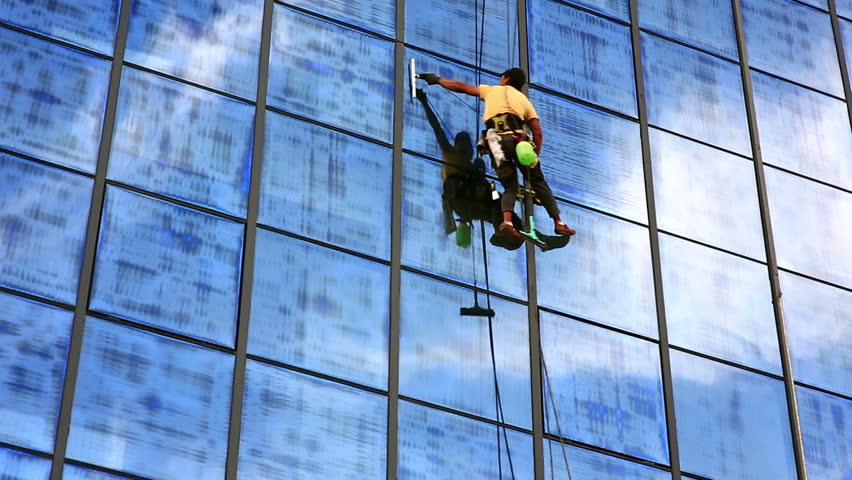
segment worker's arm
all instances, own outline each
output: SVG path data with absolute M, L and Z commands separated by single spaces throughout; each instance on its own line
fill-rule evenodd
M 535 145 L 535 151 L 537 155 L 540 155 L 543 143 L 543 136 L 539 119 L 537 118 L 532 118 L 527 123 L 533 135 L 533 142 Z
M 467 94 L 473 96 L 479 97 L 480 93 L 478 86 L 471 85 L 460 81 L 444 78 L 432 73 L 425 73 L 418 75 L 418 78 L 425 80 L 429 85 L 438 84 L 454 92 Z

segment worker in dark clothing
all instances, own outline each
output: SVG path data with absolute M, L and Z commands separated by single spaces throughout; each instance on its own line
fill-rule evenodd
M 537 158 L 540 154 L 543 142 L 543 136 L 538 115 L 530 101 L 521 91 L 526 82 L 526 76 L 522 69 L 512 68 L 502 74 L 498 86 L 483 85 L 475 86 L 429 73 L 417 76 L 431 85 L 437 84 L 452 91 L 478 97 L 486 103 L 483 119 L 487 128 L 482 141 L 492 158 L 493 164 L 504 190 L 501 201 L 502 219 L 499 229 L 505 235 L 515 240 L 523 240 L 512 220 L 519 187 L 517 168 L 528 178 L 537 197 L 554 222 L 554 230 L 557 235 L 570 236 L 577 233 L 561 220 L 555 198 L 545 179 Z M 532 141 L 536 157 L 530 165 L 523 165 L 519 160 L 516 148 L 521 141 L 530 141 L 526 128 L 532 132 Z

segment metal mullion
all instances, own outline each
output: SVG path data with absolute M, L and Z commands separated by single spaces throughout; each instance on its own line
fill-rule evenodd
M 260 198 L 261 173 L 263 157 L 266 114 L 266 103 L 273 20 L 274 0 L 265 0 L 264 4 L 260 44 L 258 78 L 255 110 L 253 146 L 249 194 L 246 218 L 239 301 L 239 310 L 237 330 L 228 442 L 225 475 L 226 480 L 233 480 L 237 478 L 246 374 L 248 337 L 255 262 Z
M 502 428 L 529 435 L 534 433 L 527 428 L 522 427 L 508 423 L 498 421 L 498 420 L 478 415 L 478 414 L 467 412 L 416 398 L 400 394 L 399 399 L 405 402 L 425 407 L 448 414 L 487 424 L 494 426 L 498 426 Z
M 828 0 L 830 17 L 836 45 L 837 52 L 844 92 L 846 99 L 847 110 L 850 122 L 852 126 L 852 87 L 849 72 L 850 67 L 847 63 L 844 47 L 842 40 L 842 34 L 836 6 L 836 0 Z M 852 48 L 849 44 L 848 48 Z
M 762 158 L 753 89 L 745 34 L 745 30 L 740 0 L 731 0 L 733 9 L 738 48 L 741 61 L 741 74 L 753 155 L 759 205 L 763 230 L 768 270 L 779 349 L 785 389 L 793 450 L 799 480 L 808 480 L 802 435 L 798 412 L 798 405 L 793 373 L 791 356 L 782 301 L 777 260 L 774 243 L 765 175 Z
M 83 259 L 81 267 L 75 306 L 67 364 L 55 439 L 50 480 L 61 480 L 70 429 L 71 418 L 80 360 L 96 252 L 102 212 L 106 190 L 106 175 L 115 124 L 122 69 L 122 63 L 126 47 L 130 20 L 131 2 L 126 1 L 121 3 L 106 104 L 105 109 L 91 203 L 87 224 L 87 231 Z
M 96 51 L 84 46 L 73 43 L 69 41 L 53 37 L 40 32 L 0 21 L 0 27 L 35 38 L 53 43 L 70 49 L 106 60 L 112 60 L 113 57 L 108 54 Z
M 393 128 L 392 178 L 391 233 L 391 261 L 389 285 L 390 293 L 390 313 L 388 329 L 387 421 L 386 456 L 386 480 L 396 480 L 398 475 L 399 451 L 398 447 L 399 429 L 399 371 L 401 307 L 401 289 L 402 219 L 403 166 L 403 103 L 408 95 L 409 74 L 406 60 L 405 27 L 406 0 L 397 0 L 395 22 L 396 36 L 394 48 L 395 60 Z
M 644 82 L 644 76 L 641 52 L 641 40 L 638 9 L 638 0 L 630 0 L 631 30 L 631 38 L 640 130 L 643 169 L 645 180 L 645 192 L 648 216 L 648 226 L 658 326 L 660 362 L 666 419 L 666 427 L 669 452 L 669 460 L 673 480 L 680 480 L 681 471 L 673 388 L 672 372 L 662 278 L 659 232 L 656 217 L 656 208 L 650 146 L 650 129 L 648 118 Z

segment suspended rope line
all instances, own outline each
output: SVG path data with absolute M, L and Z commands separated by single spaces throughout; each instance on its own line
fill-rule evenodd
M 549 375 L 544 357 L 543 351 L 539 342 L 540 359 L 546 383 L 546 389 L 549 394 L 545 396 L 550 398 L 554 417 L 557 428 L 557 434 L 558 436 L 562 454 L 569 480 L 572 480 L 572 477 L 565 447 L 564 438 L 561 428 L 552 388 Z

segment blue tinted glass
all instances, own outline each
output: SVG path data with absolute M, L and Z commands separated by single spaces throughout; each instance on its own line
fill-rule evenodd
M 766 168 L 766 181 L 774 236 L 779 266 L 848 287 L 852 287 L 852 258 L 849 254 L 849 247 L 852 243 L 852 229 L 848 220 L 852 217 L 852 195 L 808 180 L 778 171 L 772 168 Z
M 639 124 L 534 90 L 530 95 L 542 117 L 544 141 L 541 158 L 542 168 L 551 187 L 557 196 L 642 222 L 647 224 L 647 213 Z
M 51 469 L 51 460 L 49 459 L 27 454 L 4 448 L 0 448 L 0 477 L 4 480 L 48 480 Z
M 791 440 L 791 434 L 783 382 L 680 352 L 671 350 L 671 357 L 675 407 L 682 470 L 706 477 L 745 480 L 760 478 L 783 480 L 793 480 L 797 478 Z
M 91 309 L 229 346 L 234 346 L 234 340 L 242 247 L 243 226 L 239 224 L 116 188 L 109 187 L 107 191 L 92 289 Z
M 99 471 L 81 467 L 76 465 L 68 464 L 64 464 L 62 480 L 127 480 L 127 477 L 110 474 Z
M 660 229 L 761 260 L 765 259 L 765 253 L 753 163 L 722 151 L 693 142 L 652 128 L 650 132 L 650 144 L 658 225 Z M 736 231 L 736 235 L 719 234 L 726 231 Z
M 386 471 L 387 421 L 387 401 L 385 397 L 250 361 L 247 366 L 247 373 L 240 445 L 239 478 L 288 479 L 357 479 L 370 480 L 384 478 Z
M 630 20 L 629 0 L 562 0 L 568 3 L 575 4 L 590 9 L 594 10 L 624 21 L 629 22 Z
M 672 344 L 781 375 L 780 361 L 767 266 L 666 235 L 660 235 L 661 264 L 669 339 Z
M 397 479 L 402 480 L 456 480 L 460 479 L 473 480 L 530 480 L 534 479 L 532 439 L 529 435 L 510 430 L 500 430 L 500 446 L 498 451 L 497 427 L 492 425 L 407 402 L 401 400 L 399 411 L 399 462 Z M 509 454 L 512 461 L 511 469 L 509 463 Z M 498 474 L 502 469 L 502 477 Z
M 240 216 L 245 216 L 249 183 L 254 113 L 252 106 L 193 87 L 127 67 L 124 72 L 118 106 L 117 119 L 107 177 L 135 186 Z
M 0 146 L 91 173 L 95 171 L 100 140 L 110 66 L 109 61 L 0 27 L 0 51 L 3 57 L 4 68 L 0 68 L 0 137 Z
M 64 381 L 73 312 L 44 305 L 5 294 L 0 294 L 0 441 L 46 452 L 53 451 L 56 427 Z
M 846 21 L 840 18 L 839 23 L 847 68 L 852 67 L 852 21 Z M 852 0 L 849 0 L 849 11 L 848 16 L 852 17 Z M 838 3 L 838 10 L 840 6 Z
M 481 118 L 485 108 L 478 97 L 454 94 L 438 86 L 430 86 L 424 81 L 418 81 L 416 87 L 424 92 L 425 98 L 412 101 L 408 100 L 403 103 L 403 144 L 405 148 L 448 161 L 452 162 L 448 148 L 456 145 L 455 136 L 463 132 L 469 134 L 474 144 L 484 125 Z M 406 58 L 414 58 L 418 72 L 433 72 L 441 76 L 471 84 L 497 84 L 500 79 L 487 75 L 481 75 L 479 80 L 473 70 L 420 52 L 409 48 L 406 52 Z M 427 108 L 431 109 L 435 116 L 431 121 L 427 115 Z M 440 143 L 439 137 L 446 140 L 450 145 Z
M 852 0 L 835 0 L 836 7 L 838 15 L 840 15 L 850 19 L 852 19 Z M 849 55 L 849 51 L 847 49 L 847 56 Z
M 838 96 L 843 96 L 843 92 L 836 48 L 829 15 L 790 0 L 743 0 L 742 4 L 745 33 L 749 55 L 749 65 Z
M 569 470 L 572 479 L 593 480 L 671 480 L 671 473 L 602 454 L 560 443 L 556 441 L 544 441 L 544 452 L 545 480 L 563 480 L 569 478 Z M 550 404 L 545 407 L 550 409 Z M 566 458 L 568 467 L 566 469 Z
M 847 108 L 844 102 L 756 72 L 752 72 L 755 96 L 755 105 L 764 162 L 847 188 L 852 189 L 852 132 L 850 128 Z
M 796 379 L 806 383 L 852 396 L 852 293 L 822 284 L 785 272 L 780 272 L 780 281 L 790 347 Z
M 796 387 L 807 469 L 810 478 L 847 480 L 852 477 L 852 401 L 843 399 L 802 387 Z
M 572 206 L 560 204 L 563 220 L 578 232 L 565 248 L 537 254 L 537 275 L 539 304 L 562 312 L 618 327 L 654 338 L 658 336 L 648 229 Z M 536 218 L 536 225 L 551 225 L 541 211 Z
M 392 43 L 294 11 L 277 4 L 274 11 L 268 104 L 312 119 L 376 138 L 391 143 L 394 93 L 394 47 Z
M 234 361 L 232 356 L 98 319 L 88 317 L 75 396 L 67 454 L 69 458 L 143 476 L 163 478 L 220 478 L 224 476 Z
M 454 234 L 445 235 L 442 208 L 442 192 L 441 167 L 437 163 L 410 155 L 404 155 L 403 213 L 402 224 L 402 262 L 406 265 L 442 275 L 469 284 L 477 283 L 483 287 L 485 276 L 485 265 L 482 248 L 480 223 L 475 221 L 472 236 L 472 245 L 468 248 L 461 248 L 457 246 Z M 523 247 L 511 252 L 492 245 L 488 242 L 494 231 L 493 226 L 485 221 L 484 232 L 486 238 L 489 276 L 491 289 L 520 299 L 526 298 L 526 265 Z
M 548 407 L 547 432 L 568 438 L 664 464 L 668 463 L 668 447 L 658 345 L 652 343 L 542 311 L 541 318 L 542 351 L 547 369 L 545 399 Z M 555 416 L 551 401 L 551 394 L 555 403 Z
M 451 57 L 496 72 L 503 72 L 509 68 L 519 66 L 517 16 L 517 4 L 515 0 L 490 0 L 486 2 L 477 0 L 419 0 L 415 2 L 406 2 L 405 27 L 407 43 Z M 485 35 L 481 35 L 483 6 L 485 13 Z M 478 54 L 480 42 L 482 46 L 481 62 Z
M 530 52 L 530 80 L 535 83 L 635 117 L 637 112 L 632 51 L 629 27 L 582 11 L 553 0 L 531 0 L 529 4 Z
M 664 35 L 727 57 L 737 59 L 738 54 L 731 2 L 724 0 L 707 0 L 687 2 L 680 0 L 643 0 L 638 3 L 641 26 Z
M 371 30 L 393 37 L 395 35 L 396 5 L 393 0 L 288 0 L 288 4 L 299 7 L 354 24 L 360 27 Z
M 114 49 L 114 42 L 118 20 L 119 0 L 67 0 L 33 1 L 2 0 L 0 4 L 0 20 L 56 38 L 101 52 L 111 56 Z
M 487 317 L 460 316 L 461 307 L 472 307 L 476 303 L 473 291 L 404 271 L 402 278 L 402 300 L 400 342 L 400 394 L 496 420 L 494 373 L 492 365 Z M 496 314 L 493 320 L 494 352 L 504 420 L 508 423 L 531 428 L 528 332 L 528 312 L 526 306 L 491 297 L 490 306 Z M 479 305 L 488 309 L 488 300 L 484 294 L 479 294 Z
M 18 158 L 4 153 L 0 153 L 0 244 L 0 285 L 24 291 L 71 304 L 75 303 L 85 240 L 93 183 L 92 179 Z
M 391 149 L 268 111 L 266 123 L 266 138 L 262 170 L 259 222 L 322 241 L 338 245 L 381 258 L 388 258 L 390 253 L 390 236 L 392 156 Z
M 226 91 L 250 99 L 255 99 L 259 60 L 263 0 L 135 0 L 132 9 L 125 60 L 214 88 Z
M 649 123 L 749 156 L 751 151 L 742 87 L 741 70 L 737 64 L 731 63 L 648 34 L 641 34 L 643 64 Z
M 274 360 L 383 389 L 387 388 L 388 330 L 389 314 L 389 267 L 313 245 L 261 229 L 258 233 L 253 288 L 248 352 Z

